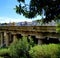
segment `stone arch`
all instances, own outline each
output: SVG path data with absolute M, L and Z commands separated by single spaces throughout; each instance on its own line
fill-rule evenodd
M 12 43 L 13 41 L 13 34 L 9 33 L 9 43 Z
M 22 38 L 23 36 L 20 34 L 16 34 L 16 36 L 18 40 Z
M 35 35 L 28 35 L 27 38 L 29 43 L 31 38 L 32 39 L 36 45 L 37 43 L 38 45 L 38 40 Z
M 31 37 L 36 45 L 37 43 L 38 45 L 38 37 L 37 39 L 35 35 L 31 35 Z
M 43 39 L 42 40 L 44 44 L 55 43 L 55 44 L 60 43 L 59 39 L 57 38 L 50 37 L 46 37 Z

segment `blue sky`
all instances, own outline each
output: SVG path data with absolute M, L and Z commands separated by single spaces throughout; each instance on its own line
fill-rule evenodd
M 15 22 L 26 21 L 30 21 L 42 18 L 39 16 L 33 19 L 30 19 L 26 18 L 22 15 L 17 14 L 14 9 L 16 5 L 20 4 L 16 1 L 18 0 L 0 0 L 0 23 L 2 23 Z M 28 2 L 29 0 L 26 1 Z

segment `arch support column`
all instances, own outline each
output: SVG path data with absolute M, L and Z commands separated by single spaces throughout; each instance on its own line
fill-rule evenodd
M 42 40 L 44 37 L 40 36 L 36 36 L 36 37 L 38 40 L 38 45 L 39 45 L 43 43 Z
M 4 38 L 6 46 L 6 48 L 9 44 L 9 37 L 7 32 L 4 32 Z
M 42 44 L 42 40 L 40 39 L 38 39 L 38 45 Z
M 16 34 L 13 34 L 13 41 L 14 43 L 17 39 Z
M 3 44 L 3 32 L 0 32 L 0 45 L 2 48 Z

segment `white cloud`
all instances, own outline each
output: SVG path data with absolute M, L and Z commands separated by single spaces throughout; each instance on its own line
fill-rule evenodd
M 0 17 L 0 23 L 4 23 L 15 22 L 21 22 L 26 21 L 31 22 L 32 20 L 32 19 L 20 18 L 21 19 L 17 18 L 13 18 L 5 17 Z
M 20 16 L 22 17 L 14 18 L 4 17 L 0 17 L 0 23 L 4 23 L 15 22 L 24 22 L 25 21 L 30 22 L 34 20 L 41 19 L 43 17 L 39 16 L 36 16 L 38 17 L 30 19 Z

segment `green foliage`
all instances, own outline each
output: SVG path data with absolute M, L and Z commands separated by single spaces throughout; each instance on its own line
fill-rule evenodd
M 11 46 L 9 48 L 10 52 L 10 56 L 13 58 L 29 58 L 29 54 L 28 51 L 30 50 L 31 44 L 29 42 L 28 44 L 27 37 L 24 37 L 18 41 L 15 42 L 11 44 Z
M 4 58 L 5 57 L 0 57 L 0 58 Z
M 56 53 L 58 57 L 59 58 L 60 58 L 60 44 L 58 44 L 58 52 Z
M 3 55 L 9 54 L 9 49 L 5 48 L 1 48 L 3 49 L 0 49 L 0 56 Z
M 59 18 L 60 18 L 60 16 L 59 17 L 58 16 L 59 15 L 60 15 L 60 5 L 60 0 L 29 0 L 29 4 L 24 1 L 28 1 L 26 0 L 16 0 L 19 2 L 19 6 L 16 6 L 16 13 L 20 14 L 24 14 L 23 15 L 28 18 L 33 18 L 37 16 L 38 15 L 42 15 L 44 9 L 45 14 L 44 15 L 46 16 L 45 19 L 46 22 L 49 21 L 53 20 L 57 17 Z M 22 2 L 22 3 L 21 4 L 21 2 Z
M 7 48 L 1 48 L 0 51 L 0 58 L 10 58 L 9 53 L 10 50 Z
M 59 55 L 60 53 L 60 45 L 54 44 L 50 44 L 48 45 L 41 45 L 35 46 L 32 48 L 31 49 L 29 52 L 29 53 L 31 57 L 32 58 L 56 58 L 60 57 Z

